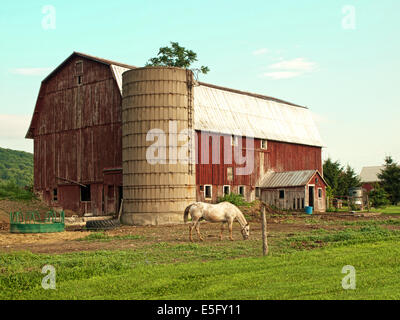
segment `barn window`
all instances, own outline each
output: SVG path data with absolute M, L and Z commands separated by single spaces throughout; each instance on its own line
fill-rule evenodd
M 204 191 L 204 186 L 202 185 L 200 185 L 199 189 L 201 190 L 199 191 Z
M 243 196 L 245 195 L 245 187 L 243 186 L 239 186 L 239 194 Z
M 285 191 L 283 190 L 279 190 L 279 199 L 284 199 L 285 197 Z
M 58 191 L 56 187 L 54 190 L 53 188 L 53 199 L 54 201 L 58 201 Z
M 320 198 L 321 200 L 322 196 L 322 188 L 318 188 L 318 198 Z
M 231 167 L 227 167 L 227 180 L 228 182 L 232 182 L 234 177 L 233 174 L 233 168 Z
M 257 187 L 255 189 L 255 196 L 256 198 L 260 198 L 260 189 L 261 188 Z
M 231 138 L 231 145 L 234 146 L 238 146 L 239 137 L 237 136 L 232 135 Z
M 211 199 L 212 197 L 212 186 L 210 185 L 205 185 L 205 192 L 204 190 L 205 199 Z
M 81 75 L 80 74 L 77 78 L 77 83 L 78 85 L 82 85 L 83 80 L 83 76 Z
M 224 185 L 223 188 L 223 194 L 225 195 L 229 195 L 230 193 L 230 185 Z
M 263 139 L 262 141 L 261 139 L 261 149 L 262 149 L 266 150 L 267 148 L 267 140 Z
M 78 75 L 82 75 L 83 73 L 83 62 L 81 61 L 77 61 L 75 64 L 75 74 Z
M 82 186 L 80 187 L 81 199 L 82 202 L 86 202 L 91 201 L 91 194 L 90 185 L 85 185 L 87 186 Z

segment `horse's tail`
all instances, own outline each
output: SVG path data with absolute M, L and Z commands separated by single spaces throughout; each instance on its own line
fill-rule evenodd
M 190 209 L 193 204 L 189 204 L 191 205 L 187 206 L 184 212 L 184 223 L 187 223 L 188 221 L 188 217 Z

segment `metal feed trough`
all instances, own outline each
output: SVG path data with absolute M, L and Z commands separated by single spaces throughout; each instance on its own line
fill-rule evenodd
M 64 217 L 64 210 L 59 213 L 52 211 L 45 213 L 43 218 L 39 212 L 27 212 L 29 213 L 14 212 L 10 213 L 10 233 L 50 233 L 61 232 L 65 230 Z

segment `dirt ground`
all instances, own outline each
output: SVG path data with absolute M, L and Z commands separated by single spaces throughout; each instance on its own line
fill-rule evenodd
M 140 240 L 114 240 L 105 242 L 103 241 L 77 241 L 77 239 L 83 238 L 92 232 L 84 231 L 80 228 L 73 228 L 67 227 L 67 231 L 61 233 L 45 234 L 12 234 L 5 230 L 0 231 L 0 251 L 15 251 L 26 250 L 31 252 L 44 253 L 57 253 L 96 250 L 114 250 L 140 247 L 161 242 L 174 243 L 188 243 L 188 225 L 169 225 L 167 226 L 124 226 L 117 229 L 103 232 L 109 236 L 128 236 L 130 235 L 141 236 Z M 281 224 L 272 222 L 268 222 L 268 227 L 270 236 L 277 232 L 281 232 L 294 233 L 306 230 L 310 230 L 319 228 L 317 225 L 311 225 Z M 201 232 L 206 241 L 219 241 L 220 224 L 216 224 L 204 222 L 201 225 Z M 250 223 L 251 229 L 251 239 L 261 239 L 261 224 L 255 223 Z M 233 236 L 235 240 L 243 240 L 240 232 L 239 225 L 235 222 Z M 228 231 L 225 229 L 224 238 L 228 241 Z M 194 233 L 194 240 L 198 241 L 197 237 Z
M 102 241 L 76 241 L 92 233 L 79 226 L 67 226 L 65 232 L 49 234 L 9 234 L 8 216 L 7 212 L 21 210 L 32 210 L 32 206 L 39 211 L 48 211 L 48 209 L 39 202 L 30 204 L 19 203 L 19 208 L 15 208 L 15 202 L 0 200 L 0 252 L 5 252 L 25 250 L 38 253 L 58 253 L 84 251 L 101 250 L 133 249 L 161 242 L 174 243 L 188 243 L 188 225 L 148 226 L 127 226 L 104 232 L 109 236 L 139 236 L 138 239 L 131 239 Z M 310 216 L 298 213 L 285 213 L 267 212 L 268 233 L 271 238 L 284 234 L 289 236 L 295 233 L 320 229 L 339 230 L 345 228 L 342 221 L 383 220 L 394 218 L 389 216 L 382 216 L 373 213 L 362 215 L 347 213 L 323 213 Z M 220 242 L 219 238 L 220 224 L 204 222 L 201 225 L 201 230 L 206 242 Z M 256 209 L 251 212 L 243 210 L 247 216 L 250 223 L 251 231 L 250 239 L 261 239 L 261 223 Z M 235 240 L 242 240 L 239 225 L 235 222 L 233 235 Z M 223 237 L 227 240 L 228 233 L 226 229 Z M 196 234 L 193 238 L 198 241 Z

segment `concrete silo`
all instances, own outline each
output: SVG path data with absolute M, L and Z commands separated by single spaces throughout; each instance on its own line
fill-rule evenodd
M 193 132 L 193 72 L 184 69 L 168 67 L 147 67 L 126 71 L 123 75 L 122 130 L 123 188 L 124 207 L 121 219 L 123 223 L 133 225 L 156 225 L 183 222 L 183 212 L 187 205 L 196 201 L 195 163 L 176 158 L 187 145 L 186 153 L 194 158 L 194 139 L 188 139 L 184 143 L 181 138 Z

